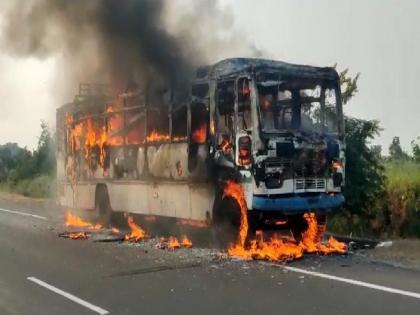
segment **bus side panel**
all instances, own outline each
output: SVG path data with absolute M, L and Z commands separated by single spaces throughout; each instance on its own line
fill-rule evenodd
M 58 186 L 57 201 L 60 206 L 78 209 L 95 209 L 95 194 L 96 184 L 80 183 L 74 187 L 74 191 L 70 183 L 60 183 Z
M 214 183 L 204 183 L 206 184 L 201 184 L 193 186 L 190 186 L 191 210 L 191 219 L 196 220 L 204 220 L 212 218 L 212 212 L 214 200 L 215 193 L 214 188 Z
M 190 218 L 191 214 L 190 200 L 188 192 L 189 188 L 187 184 L 158 183 L 160 184 L 150 185 L 149 188 L 149 194 L 148 194 L 150 210 L 151 213 L 157 215 L 173 217 L 184 218 Z
M 111 207 L 114 211 L 125 211 L 142 214 L 150 214 L 150 209 L 148 205 L 148 185 L 145 183 L 119 183 L 113 182 L 111 183 L 107 183 L 109 194 L 110 199 Z

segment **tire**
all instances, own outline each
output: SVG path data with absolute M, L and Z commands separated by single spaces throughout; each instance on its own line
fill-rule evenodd
M 110 205 L 110 201 L 108 191 L 106 185 L 98 185 L 96 189 L 95 198 L 95 210 L 98 220 L 102 226 L 107 227 L 108 227 L 111 221 L 112 210 Z
M 317 234 L 315 240 L 315 242 L 319 243 L 320 242 L 323 240 L 323 237 L 326 229 L 327 217 L 325 214 L 318 214 L 316 215 L 317 223 Z
M 302 214 L 291 219 L 291 223 L 290 228 L 293 236 L 296 242 L 298 243 L 302 240 L 302 236 L 308 227 L 308 225 Z M 318 243 L 322 241 L 326 228 L 326 224 L 327 218 L 325 214 L 316 214 L 317 226 L 317 232 L 313 241 L 316 243 Z
M 213 227 L 215 238 L 218 244 L 216 244 L 222 248 L 225 248 L 236 242 L 239 234 L 240 220 L 241 213 L 240 212 L 240 208 L 236 201 L 232 198 L 226 197 L 219 201 L 216 209 L 214 214 Z
M 303 233 L 307 230 L 308 226 L 306 221 L 303 216 L 303 213 L 302 215 L 298 215 L 293 217 L 289 219 L 290 221 L 290 229 L 292 234 L 294 238 L 297 243 L 301 242 L 303 237 Z

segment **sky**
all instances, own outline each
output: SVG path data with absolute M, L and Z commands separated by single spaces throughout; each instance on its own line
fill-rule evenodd
M 331 66 L 337 63 L 339 70 L 349 68 L 352 75 L 360 71 L 359 92 L 345 108 L 345 113 L 358 118 L 379 120 L 383 130 L 374 143 L 381 144 L 385 154 L 393 136 L 399 136 L 404 149 L 410 149 L 409 142 L 420 135 L 419 101 L 417 94 L 420 70 L 420 2 L 415 0 L 395 1 L 390 0 L 350 1 L 322 0 L 313 1 L 309 0 L 222 0 L 223 7 L 234 17 L 234 28 L 246 33 L 249 40 L 264 53 L 264 57 L 295 63 L 322 66 Z M 34 148 L 38 140 L 41 118 L 54 126 L 55 109 L 63 103 L 71 100 L 70 95 L 64 96 L 55 91 L 59 77 L 60 56 L 56 55 L 42 60 L 14 58 L 0 51 L 0 98 L 3 102 L 0 106 L 0 143 L 17 142 L 23 146 Z

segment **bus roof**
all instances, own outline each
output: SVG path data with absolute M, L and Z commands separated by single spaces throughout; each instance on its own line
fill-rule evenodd
M 278 72 L 282 75 L 288 76 L 299 77 L 308 79 L 337 81 L 339 77 L 335 69 L 331 67 L 319 67 L 293 64 L 280 61 L 256 58 L 230 58 L 218 62 L 212 65 L 197 68 L 196 79 L 207 79 L 211 77 L 218 78 L 228 77 L 240 74 L 240 73 L 259 72 Z

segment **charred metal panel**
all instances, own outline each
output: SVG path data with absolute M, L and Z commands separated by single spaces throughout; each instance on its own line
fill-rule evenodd
M 147 148 L 147 158 L 150 175 L 157 178 L 162 178 L 179 180 L 194 179 L 205 179 L 208 175 L 207 168 L 208 149 L 207 145 L 198 145 L 195 158 L 196 162 L 193 169 L 188 167 L 189 160 L 188 157 L 188 143 L 175 143 L 173 144 L 162 144 L 158 146 L 152 146 Z

